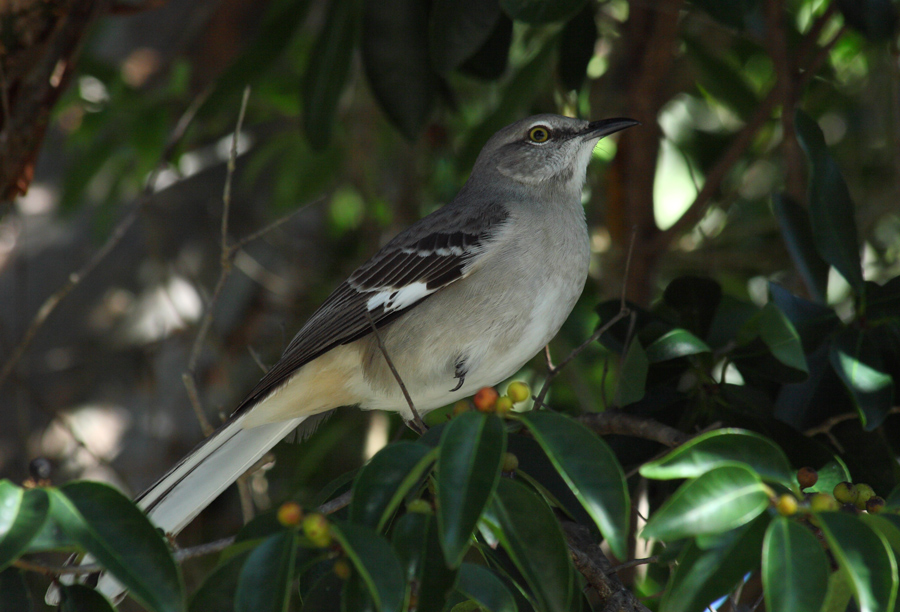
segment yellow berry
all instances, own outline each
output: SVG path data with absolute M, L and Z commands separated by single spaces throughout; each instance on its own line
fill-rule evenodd
M 407 511 L 417 513 L 427 514 L 431 514 L 433 511 L 431 504 L 425 500 L 421 499 L 416 499 L 407 504 Z
M 518 467 L 519 463 L 518 458 L 512 453 L 507 452 L 503 455 L 501 467 L 501 471 L 505 473 L 512 473 L 516 471 Z
M 314 546 L 322 548 L 329 546 L 331 542 L 330 526 L 326 518 L 322 514 L 308 514 L 302 521 L 302 527 L 304 534 Z
M 867 501 L 871 498 L 875 496 L 875 492 L 870 485 L 863 483 L 856 484 L 858 494 L 854 504 L 861 510 L 865 510 Z
M 830 495 L 825 493 L 817 493 L 810 498 L 810 509 L 816 512 L 829 511 L 833 511 L 838 509 L 839 505 L 836 499 Z
M 814 486 L 818 480 L 818 475 L 815 469 L 808 467 L 801 467 L 797 473 L 797 479 L 801 490 Z
M 858 489 L 853 483 L 847 482 L 843 482 L 836 484 L 833 490 L 833 495 L 836 500 L 841 503 L 855 503 L 858 496 Z
M 303 517 L 303 512 L 301 506 L 295 502 L 289 501 L 282 504 L 277 511 L 277 519 L 280 524 L 284 526 L 294 526 L 298 525 Z
M 477 410 L 483 412 L 492 412 L 499 396 L 498 392 L 492 387 L 484 387 L 477 392 L 473 398 L 473 401 Z
M 530 399 L 530 389 L 528 385 L 521 381 L 514 381 L 507 387 L 507 394 L 515 405 Z
M 882 497 L 878 496 L 872 496 L 867 500 L 865 509 L 868 513 L 872 514 L 876 514 L 880 512 L 885 508 L 886 502 Z
M 512 399 L 509 396 L 505 395 L 498 398 L 495 404 L 494 409 L 497 414 L 502 415 L 507 414 L 512 411 L 513 405 Z
M 349 563 L 344 559 L 340 559 L 335 562 L 333 567 L 333 571 L 341 580 L 345 580 L 349 578 L 351 574 L 351 568 Z
M 783 494 L 778 499 L 776 503 L 776 508 L 779 513 L 784 516 L 792 516 L 798 511 L 798 504 L 797 500 L 793 495 L 787 494 Z

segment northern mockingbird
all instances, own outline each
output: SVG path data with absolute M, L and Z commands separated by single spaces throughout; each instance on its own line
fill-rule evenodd
M 599 139 L 639 123 L 625 117 L 592 122 L 544 113 L 500 129 L 484 146 L 464 187 L 452 201 L 397 235 L 335 290 L 296 335 L 280 358 L 225 423 L 137 499 L 152 521 L 167 533 L 176 534 L 305 418 L 347 405 L 398 412 L 409 421 L 411 410 L 372 333 L 370 320 L 379 328 L 385 348 L 420 415 L 465 397 L 485 386 L 494 385 L 514 374 L 557 334 L 583 290 L 589 266 L 589 240 L 581 198 L 587 167 Z

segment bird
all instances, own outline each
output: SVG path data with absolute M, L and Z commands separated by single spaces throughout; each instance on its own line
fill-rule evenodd
M 616 118 L 592 121 L 542 113 L 501 128 L 484 145 L 467 180 L 454 199 L 400 232 L 342 282 L 310 317 L 274 364 L 223 424 L 135 500 L 157 527 L 173 537 L 267 452 L 309 418 L 346 406 L 397 412 L 408 422 L 418 416 L 471 395 L 481 388 L 498 384 L 513 375 L 557 334 L 582 293 L 588 274 L 590 251 L 582 194 L 592 150 L 602 138 L 638 124 L 634 119 Z M 112 579 L 107 579 L 106 593 L 114 597 L 124 592 Z M 406 400 L 398 378 L 407 389 L 411 402 Z M 386 356 L 393 362 L 397 375 L 389 367 Z

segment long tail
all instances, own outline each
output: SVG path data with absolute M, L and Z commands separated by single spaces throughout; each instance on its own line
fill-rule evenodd
M 306 417 L 244 429 L 243 421 L 246 416 L 242 415 L 225 424 L 197 446 L 158 481 L 137 498 L 138 505 L 146 512 L 153 523 L 168 534 L 176 535 L 267 452 L 302 423 Z M 125 588 L 108 574 L 102 574 L 96 588 L 116 602 L 125 594 Z M 51 605 L 59 605 L 60 593 L 58 589 L 51 587 L 44 600 Z M 87 557 L 83 562 L 91 562 Z

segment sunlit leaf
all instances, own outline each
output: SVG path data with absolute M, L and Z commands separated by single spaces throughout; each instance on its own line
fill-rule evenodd
M 649 345 L 646 350 L 646 356 L 651 364 L 696 354 L 712 352 L 710 348 L 701 340 L 685 329 L 677 328 L 666 333 Z
M 865 428 L 870 431 L 882 424 L 893 406 L 894 396 L 894 385 L 892 377 L 886 372 L 880 355 L 870 337 L 864 331 L 852 328 L 846 328 L 833 339 L 829 356 L 832 365 L 850 393 Z
M 47 519 L 49 501 L 45 491 L 38 489 L 26 490 L 6 480 L 0 480 L 0 571 L 20 556 L 42 529 Z

